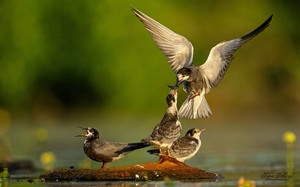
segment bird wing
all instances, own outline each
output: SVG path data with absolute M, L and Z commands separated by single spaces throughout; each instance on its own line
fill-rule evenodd
M 158 129 L 158 133 L 164 137 L 164 138 L 171 139 L 177 139 L 180 134 L 181 130 L 181 125 L 179 121 L 173 120 L 172 121 L 168 121 L 161 125 L 162 126 Z
M 159 133 L 160 124 L 157 124 L 154 128 L 150 136 L 141 140 L 141 141 L 145 143 L 149 143 L 154 140 L 161 140 L 163 138 Z
M 203 65 L 200 66 L 200 70 L 203 75 L 207 78 L 209 82 L 212 87 L 216 87 L 223 77 L 230 64 L 230 63 L 234 58 L 233 54 L 237 50 L 244 44 L 262 32 L 267 27 L 268 27 L 273 15 L 271 15 L 266 21 L 254 30 L 251 32 L 239 38 L 234 39 L 229 41 L 225 41 L 218 44 L 212 48 L 206 61 Z
M 119 151 L 125 148 L 125 147 L 129 145 L 126 143 L 115 142 L 111 142 L 103 140 L 102 139 L 101 144 L 99 143 L 94 144 L 95 146 L 95 153 L 98 154 L 99 154 L 105 157 L 105 156 L 109 158 L 114 157 L 120 157 L 118 156 L 122 153 L 118 152 Z
M 192 65 L 193 57 L 193 47 L 191 43 L 184 37 L 174 32 L 153 19 L 146 15 L 140 11 L 133 7 L 132 6 L 132 10 L 135 14 L 140 20 L 148 31 L 157 45 L 167 58 L 170 66 L 175 73 L 180 69 L 184 67 Z
M 174 142 L 171 148 L 171 149 L 175 154 L 179 154 L 179 151 L 181 156 L 187 156 L 193 152 L 197 149 L 197 140 L 192 139 L 184 137 L 183 137 Z

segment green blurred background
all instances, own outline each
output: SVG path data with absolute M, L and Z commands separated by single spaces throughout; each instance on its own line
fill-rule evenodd
M 165 58 L 142 25 L 132 12 L 130 5 L 134 6 L 174 31 L 188 38 L 194 45 L 194 61 L 198 66 L 205 61 L 211 48 L 219 42 L 241 36 L 251 31 L 274 13 L 272 24 L 261 34 L 236 52 L 235 58 L 221 83 L 206 96 L 214 115 L 210 119 L 182 120 L 184 132 L 192 127 L 206 128 L 203 149 L 216 154 L 230 150 L 258 150 L 263 152 L 269 149 L 276 150 L 284 149 L 281 134 L 289 129 L 299 135 L 300 111 L 300 48 L 299 1 L 275 1 L 267 0 L 241 1 L 237 0 L 229 1 L 204 1 L 192 0 L 188 1 L 176 0 L 158 1 L 148 0 L 144 1 L 130 0 L 118 1 L 102 0 L 0 0 L 0 129 L 2 149 L 0 153 L 6 157 L 22 158 L 27 157 L 38 159 L 41 152 L 49 150 L 58 155 L 63 155 L 62 150 L 67 152 L 62 160 L 72 160 L 73 155 L 84 158 L 81 148 L 83 140 L 72 138 L 81 131 L 76 126 L 92 126 L 99 129 L 104 138 L 117 141 L 137 141 L 149 134 L 154 126 L 162 117 L 166 108 L 165 98 L 169 90 L 167 86 L 175 83 L 175 77 Z M 179 96 L 179 107 L 187 95 L 181 90 Z M 66 161 L 63 165 L 72 164 Z

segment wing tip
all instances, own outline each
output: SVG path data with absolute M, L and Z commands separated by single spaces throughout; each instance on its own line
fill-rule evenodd
M 139 14 L 141 12 L 139 10 L 134 7 L 135 6 L 130 5 L 131 9 L 131 11 L 133 11 L 135 15 Z
M 273 17 L 273 14 L 270 14 L 272 15 L 259 26 L 255 29 L 249 33 L 241 37 L 241 39 L 247 41 L 253 38 L 262 32 L 269 26 L 271 21 L 272 21 Z

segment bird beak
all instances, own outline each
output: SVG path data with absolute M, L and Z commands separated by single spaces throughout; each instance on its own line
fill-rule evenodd
M 168 85 L 168 87 L 175 91 L 177 91 L 178 87 L 177 85 L 172 86 Z
M 176 86 L 179 87 L 177 86 L 182 84 L 184 80 L 178 80 Z
M 74 136 L 76 137 L 86 137 L 86 133 L 84 134 Z M 82 127 L 77 127 L 82 129 L 85 130 L 85 133 L 87 129 L 88 128 Z
M 203 129 L 201 129 L 200 132 L 202 132 L 206 130 L 205 128 Z
M 173 86 L 167 86 L 170 88 L 174 90 L 178 88 L 180 84 L 182 84 L 184 80 L 179 80 L 177 77 L 176 84 Z
M 77 135 L 74 137 L 85 137 L 85 135 Z
M 177 95 L 177 88 L 179 87 L 175 87 L 172 91 L 174 96 L 176 93 Z
M 177 90 L 178 86 L 177 85 L 171 86 L 169 85 L 167 86 L 173 90 Z

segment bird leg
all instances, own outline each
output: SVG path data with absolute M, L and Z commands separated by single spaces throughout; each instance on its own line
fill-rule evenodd
M 159 155 L 163 155 L 163 151 L 162 147 L 159 147 L 159 151 L 160 151 Z
M 101 162 L 103 163 L 101 167 L 101 169 L 104 169 L 107 164 L 107 162 Z
M 171 155 L 170 150 L 167 146 L 167 156 L 170 156 Z
M 188 98 L 188 102 L 189 101 L 197 96 L 199 96 L 201 94 L 197 92 L 198 93 L 191 93 Z
M 159 150 L 160 150 L 160 154 L 158 155 L 165 155 L 170 156 L 170 149 L 167 147 L 160 147 Z

